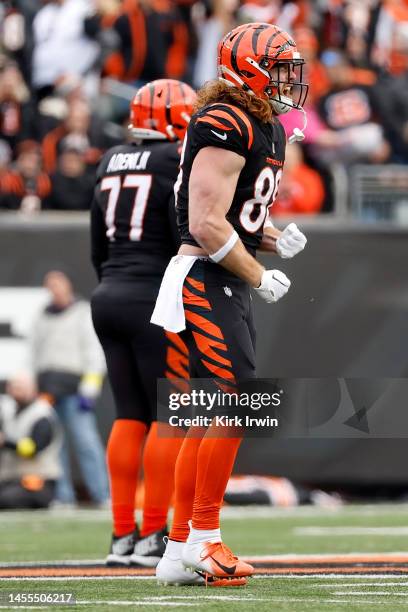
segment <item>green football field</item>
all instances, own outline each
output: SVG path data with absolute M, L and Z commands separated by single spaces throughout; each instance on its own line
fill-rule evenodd
M 391 611 L 408 609 L 408 505 L 380 505 L 376 506 L 352 506 L 327 510 L 308 507 L 284 510 L 273 510 L 265 508 L 226 508 L 223 514 L 223 538 L 237 554 L 252 558 L 256 555 L 259 565 L 270 567 L 271 575 L 254 576 L 244 588 L 159 587 L 152 576 L 86 575 L 83 569 L 103 559 L 107 552 L 110 536 L 109 514 L 105 511 L 85 510 L 14 513 L 6 512 L 0 513 L 0 609 L 12 610 L 9 593 L 20 594 L 20 606 L 25 609 L 82 610 L 106 611 L 120 609 L 162 611 L 167 609 L 209 611 L 263 611 L 380 610 Z M 77 602 L 68 606 L 35 605 L 22 601 L 24 594 L 71 593 Z M 47 567 L 43 570 L 34 564 L 47 561 L 59 566 L 71 562 L 62 575 L 56 575 Z M 71 572 L 74 561 L 79 562 Z M 309 555 L 322 555 L 314 559 Z M 287 568 L 282 571 L 280 563 Z

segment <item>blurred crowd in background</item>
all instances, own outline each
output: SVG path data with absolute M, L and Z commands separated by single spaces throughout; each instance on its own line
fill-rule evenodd
M 0 4 L 0 211 L 15 211 L 28 216 L 44 211 L 85 211 L 90 208 L 97 165 L 105 150 L 128 139 L 128 105 L 139 87 L 150 80 L 163 77 L 183 80 L 197 88 L 216 76 L 217 45 L 222 36 L 238 24 L 252 21 L 271 22 L 292 34 L 306 63 L 306 80 L 311 84 L 305 108 L 308 120 L 305 141 L 287 146 L 285 169 L 272 215 L 329 213 L 335 209 L 335 168 L 341 168 L 343 178 L 355 164 L 377 165 L 404 168 L 408 161 L 408 0 L 15 0 L 3 0 Z M 84 336 L 85 304 L 76 298 L 69 280 L 56 272 L 43 281 L 52 298 L 36 323 L 35 333 L 47 330 L 36 342 L 36 381 L 17 378 L 8 382 L 8 403 L 0 407 L 0 448 L 4 452 L 0 470 L 0 507 L 46 507 L 53 498 L 66 505 L 76 502 L 66 445 L 69 438 L 91 501 L 102 506 L 107 503 L 108 491 L 102 448 L 93 411 L 101 388 L 105 367 L 87 358 L 94 350 L 94 340 L 89 336 L 89 347 L 82 354 L 74 342 Z M 327 499 L 278 479 L 243 480 L 230 486 L 228 502 L 282 504 L 327 503 Z M 280 117 L 288 133 L 303 125 L 303 115 L 294 111 Z M 389 174 L 384 182 L 386 206 L 396 176 Z M 406 203 L 407 180 L 399 184 Z M 51 415 L 48 403 L 51 397 L 56 410 Z M 66 369 L 71 372 L 73 359 L 75 375 L 67 378 Z M 37 455 L 46 449 L 47 461 Z M 63 356 L 61 364 L 54 354 Z
M 225 33 L 240 23 L 258 21 L 274 23 L 291 33 L 307 63 L 306 74 L 310 87 L 306 108 L 308 119 L 305 142 L 287 147 L 287 161 L 278 199 L 273 214 L 330 212 L 333 207 L 332 166 L 338 164 L 345 168 L 359 162 L 371 164 L 405 164 L 408 159 L 408 0 L 160 0 L 4 0 L 0 6 L 0 209 L 34 213 L 41 210 L 87 210 L 90 206 L 96 167 L 103 151 L 127 138 L 128 106 L 137 88 L 148 81 L 163 77 L 183 80 L 197 88 L 216 76 L 216 45 Z M 292 112 L 282 118 L 287 131 L 303 124 L 300 113 Z

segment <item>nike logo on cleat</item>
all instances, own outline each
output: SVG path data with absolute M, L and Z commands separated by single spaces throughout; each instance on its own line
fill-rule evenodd
M 222 134 L 219 133 L 211 129 L 211 132 L 222 140 L 226 140 L 227 138 L 227 134 L 225 132 Z
M 236 569 L 236 565 L 234 566 L 228 567 L 222 564 L 212 557 L 210 557 L 218 566 L 219 568 L 229 575 L 233 575 L 234 574 Z

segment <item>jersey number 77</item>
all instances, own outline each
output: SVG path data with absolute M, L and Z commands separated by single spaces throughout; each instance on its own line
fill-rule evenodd
M 115 240 L 117 206 L 123 189 L 132 189 L 136 190 L 132 206 L 130 217 L 128 221 L 129 227 L 128 237 L 132 241 L 140 241 L 143 233 L 143 222 L 153 177 L 149 174 L 128 174 L 123 177 L 123 182 L 121 176 L 112 176 L 103 178 L 101 182 L 101 191 L 109 191 L 108 201 L 106 210 L 105 219 L 107 230 L 106 235 L 111 241 Z

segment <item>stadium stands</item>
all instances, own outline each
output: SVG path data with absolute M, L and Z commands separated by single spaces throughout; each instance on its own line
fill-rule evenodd
M 19 210 L 31 214 L 44 210 L 83 210 L 90 206 L 90 192 L 96 165 L 104 149 L 122 140 L 126 132 L 128 103 L 138 87 L 150 79 L 163 77 L 180 78 L 198 87 L 215 76 L 216 43 L 222 35 L 238 23 L 251 20 L 270 21 L 292 32 L 308 63 L 307 76 L 311 86 L 308 104 L 309 125 L 302 148 L 304 160 L 298 182 L 312 181 L 315 200 L 306 209 L 298 206 L 286 191 L 284 209 L 293 214 L 356 210 L 354 204 L 339 196 L 338 176 L 348 180 L 351 165 L 357 160 L 362 164 L 402 164 L 408 160 L 408 105 L 406 91 L 408 60 L 408 42 L 404 34 L 408 21 L 406 3 L 393 0 L 312 2 L 308 0 L 263 2 L 212 0 L 171 0 L 167 2 L 127 0 L 61 0 L 41 1 L 6 0 L 0 10 L 0 209 Z M 288 128 L 301 120 L 292 112 L 284 121 Z M 350 108 L 350 95 L 353 101 L 354 114 L 346 113 L 347 122 L 341 117 L 344 107 Z M 31 163 L 21 163 L 22 151 L 31 150 Z M 406 216 L 397 213 L 395 220 L 403 221 Z M 63 197 L 68 184 L 71 197 Z M 34 142 L 41 146 L 40 154 L 35 149 Z M 321 181 L 325 192 L 321 198 Z

